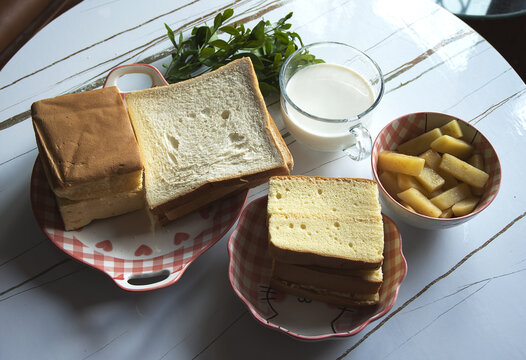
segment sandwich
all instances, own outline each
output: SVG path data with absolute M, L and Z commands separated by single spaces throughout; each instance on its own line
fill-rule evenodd
M 144 207 L 143 178 L 143 166 L 137 142 L 125 107 L 117 87 L 112 87 L 76 94 L 69 94 L 34 102 L 31 108 L 32 120 L 39 152 L 39 158 L 51 189 L 56 197 L 58 206 L 64 223 L 65 230 L 73 230 L 88 224 L 93 220 L 123 214 Z
M 161 224 L 170 222 L 215 200 L 267 182 L 272 175 L 288 175 L 293 164 L 292 157 L 268 112 L 258 86 L 257 80 L 250 58 L 241 58 L 211 72 L 180 83 L 133 92 L 125 98 L 131 121 L 136 134 L 144 164 L 144 176 L 147 206 Z
M 338 178 L 294 176 L 277 176 L 270 179 L 268 202 L 269 253 L 273 260 L 271 286 L 277 289 L 301 296 L 317 299 L 344 306 L 373 305 L 379 302 L 379 293 L 383 280 L 382 270 L 384 241 L 383 223 L 376 182 L 366 179 Z

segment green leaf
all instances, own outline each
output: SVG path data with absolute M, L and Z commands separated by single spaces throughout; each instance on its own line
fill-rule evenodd
M 214 19 L 214 29 L 218 29 L 222 24 L 222 14 L 220 13 L 216 15 Z
M 265 23 L 264 21 L 260 21 L 253 29 L 251 32 L 251 37 L 255 38 L 256 40 L 260 41 L 264 40 L 265 36 L 265 32 L 264 31 L 265 27 Z
M 174 33 L 170 27 L 165 23 L 166 24 L 164 24 L 167 31 L 167 35 L 170 40 L 174 46 L 176 49 L 177 47 L 177 45 L 175 41 L 175 37 Z
M 234 36 L 238 36 L 239 34 L 239 32 L 235 27 L 227 25 L 228 26 L 224 26 L 218 29 L 221 31 L 227 33 Z
M 209 57 L 215 54 L 215 49 L 212 47 L 206 47 L 200 51 L 199 56 L 200 58 L 204 58 Z
M 230 45 L 225 41 L 220 39 L 219 39 L 209 42 L 209 46 L 210 44 L 211 46 L 226 50 L 230 49 Z
M 230 8 L 224 11 L 222 17 L 223 22 L 224 22 L 228 19 L 232 17 L 234 13 L 234 10 Z
M 285 54 L 285 58 L 286 58 L 292 54 L 296 49 L 294 45 L 294 43 L 290 42 L 292 43 L 289 43 L 286 49 Z

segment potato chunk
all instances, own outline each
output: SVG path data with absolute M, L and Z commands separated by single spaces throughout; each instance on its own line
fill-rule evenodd
M 452 155 L 446 153 L 442 155 L 442 160 L 438 168 L 450 174 L 459 180 L 464 182 L 472 186 L 479 188 L 483 188 L 490 176 L 484 171 L 480 170 L 464 161 L 461 160 Z
M 464 135 L 457 120 L 455 119 L 440 127 L 440 129 L 443 135 L 447 135 L 451 136 L 455 138 L 460 138 Z
M 434 150 L 440 153 L 447 153 L 462 159 L 468 158 L 472 154 L 474 149 L 473 146 L 462 140 L 454 138 L 448 135 L 444 135 L 434 140 L 429 146 Z
M 415 177 L 418 182 L 429 192 L 432 192 L 436 190 L 441 188 L 446 181 L 436 172 L 432 169 L 428 167 L 424 167 L 422 171 L 419 175 Z
M 422 153 L 419 157 L 423 158 L 425 161 L 425 165 L 434 170 L 436 170 L 438 167 L 440 163 L 441 159 L 441 155 L 435 151 L 429 148 L 426 152 Z
M 438 217 L 441 215 L 442 211 L 436 206 L 424 195 L 416 189 L 410 188 L 398 194 L 399 198 L 401 199 L 411 207 L 417 212 L 423 215 L 434 217 Z
M 401 190 L 398 185 L 397 178 L 396 174 L 393 173 L 388 171 L 383 171 L 383 172 L 379 174 L 379 179 L 382 185 L 385 189 L 393 198 L 398 199 L 397 194 L 402 191 Z
M 450 209 L 443 210 L 442 214 L 438 217 L 441 218 L 449 218 L 453 217 L 454 214 L 453 213 L 452 208 L 448 208 Z
M 475 153 L 468 159 L 468 163 L 473 166 L 480 170 L 483 170 L 484 172 L 484 162 L 482 154 L 478 153 Z
M 466 183 L 461 183 L 455 187 L 448 190 L 430 199 L 430 201 L 440 209 L 445 210 L 451 207 L 458 202 L 466 198 L 471 196 L 470 188 Z
M 391 171 L 414 176 L 419 175 L 423 168 L 425 164 L 425 160 L 419 157 L 413 156 L 397 153 L 390 151 L 381 151 L 378 156 L 378 168 L 382 170 Z
M 437 170 L 436 168 L 437 173 L 446 181 L 442 187 L 443 190 L 447 190 L 456 186 L 459 184 L 458 180 L 452 175 L 438 168 Z
M 417 181 L 415 177 L 408 175 L 399 173 L 395 176 L 397 176 L 397 183 L 400 190 L 400 191 L 404 191 L 410 188 L 414 188 L 418 190 L 426 196 L 430 195 L 429 194 L 425 188 Z
M 468 214 L 472 212 L 478 203 L 480 199 L 477 197 L 469 197 L 465 199 L 458 202 L 452 206 L 452 210 L 455 216 L 463 216 Z
M 397 150 L 401 153 L 408 155 L 418 155 L 429 149 L 431 143 L 442 135 L 442 134 L 439 128 L 435 128 L 397 146 Z
M 479 153 L 475 153 L 468 159 L 468 163 L 473 166 L 480 170 L 484 171 L 485 167 L 484 168 L 484 163 L 483 156 Z M 483 188 L 472 186 L 472 193 L 475 195 L 481 196 L 483 194 L 484 190 Z

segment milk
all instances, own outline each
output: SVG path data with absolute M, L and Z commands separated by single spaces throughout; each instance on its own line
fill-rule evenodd
M 358 115 L 369 109 L 374 102 L 373 90 L 367 81 L 361 76 L 345 66 L 326 63 L 320 63 L 303 68 L 294 74 L 289 80 L 286 86 L 286 92 L 289 98 L 294 104 L 305 112 L 316 117 L 336 120 L 353 119 Z M 350 146 L 354 143 L 354 137 L 349 132 L 349 128 L 364 119 L 352 122 L 328 123 L 305 115 L 296 110 L 289 102 L 282 101 L 282 111 L 284 120 L 288 129 L 297 140 L 316 150 L 327 151 L 338 151 Z

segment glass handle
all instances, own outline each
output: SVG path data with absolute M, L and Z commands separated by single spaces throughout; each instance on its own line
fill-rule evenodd
M 356 161 L 362 160 L 366 158 L 370 155 L 372 147 L 372 139 L 368 130 L 361 124 L 357 124 L 349 129 L 349 132 L 353 135 L 355 139 L 355 143 L 347 148 L 343 150 L 350 158 Z

